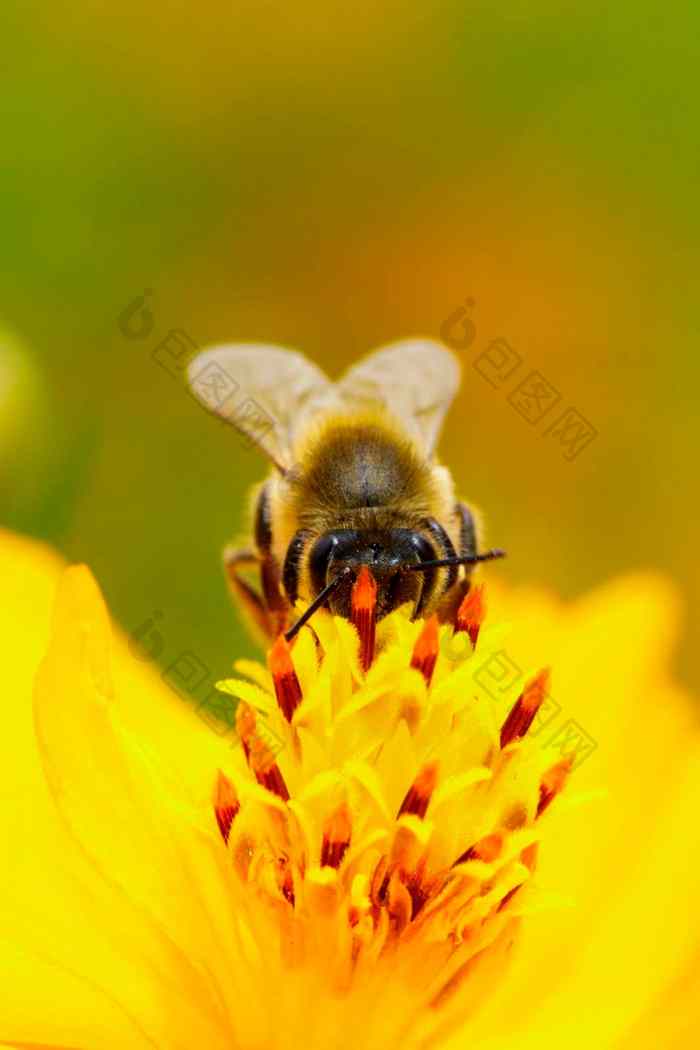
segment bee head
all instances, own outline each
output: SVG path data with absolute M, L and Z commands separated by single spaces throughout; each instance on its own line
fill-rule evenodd
M 377 586 L 376 614 L 379 619 L 405 603 L 410 603 L 418 616 L 432 588 L 434 573 L 419 573 L 406 570 L 436 558 L 434 547 L 421 533 L 408 529 L 394 529 L 372 532 L 349 529 L 340 529 L 326 533 L 315 542 L 309 553 L 309 572 L 313 591 L 317 595 L 330 585 L 334 585 L 328 596 L 328 604 L 332 613 L 350 619 L 352 586 L 364 565 L 370 569 Z
M 435 590 L 438 570 L 505 557 L 505 551 L 494 549 L 484 553 L 436 558 L 434 546 L 421 532 L 409 529 L 391 529 L 380 531 L 338 529 L 327 532 L 315 540 L 309 552 L 308 567 L 314 597 L 305 611 L 285 634 L 289 642 L 320 607 L 328 606 L 333 614 L 352 620 L 353 588 L 363 568 L 369 568 L 375 593 L 372 613 L 378 619 L 408 602 L 412 605 L 414 620 L 423 613 Z M 295 600 L 296 588 L 293 597 L 287 585 L 291 600 Z

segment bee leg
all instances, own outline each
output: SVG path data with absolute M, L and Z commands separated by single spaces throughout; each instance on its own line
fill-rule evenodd
M 276 638 L 288 625 L 290 605 L 281 588 L 281 575 L 276 559 L 270 554 L 263 554 L 261 558 L 260 571 L 262 592 L 273 629 L 272 637 Z
M 272 522 L 268 483 L 260 489 L 255 506 L 254 525 L 255 542 L 260 555 L 260 575 L 262 594 L 270 619 L 275 639 L 287 627 L 291 606 L 282 587 L 282 577 L 279 565 L 272 551 Z
M 455 508 L 460 530 L 460 556 L 470 556 L 477 553 L 477 530 L 473 515 L 467 505 L 462 502 L 458 502 Z
M 228 586 L 233 599 L 240 609 L 256 637 L 266 643 L 276 637 L 274 622 L 263 596 L 244 578 L 239 574 L 257 568 L 260 572 L 262 582 L 263 572 L 262 559 L 258 553 L 250 548 L 236 549 L 226 547 L 223 558 Z
M 454 622 L 458 610 L 471 585 L 471 566 L 463 566 L 461 570 L 462 575 L 446 593 L 437 611 L 441 622 Z M 467 505 L 462 502 L 458 502 L 455 507 L 455 513 L 459 527 L 459 556 L 470 556 L 477 553 L 477 542 L 476 527 L 473 515 Z
M 443 623 L 442 606 L 455 587 L 458 577 L 458 566 L 450 566 L 444 573 L 439 585 L 440 590 L 436 592 L 435 574 L 426 581 L 424 594 L 421 598 L 415 616 L 425 616 L 427 611 L 435 610 Z M 445 528 L 435 518 L 426 518 L 422 524 L 429 536 L 437 557 L 442 558 L 454 558 L 457 552 L 451 539 Z

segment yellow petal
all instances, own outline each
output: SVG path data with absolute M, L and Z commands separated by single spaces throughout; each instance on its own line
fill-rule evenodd
M 488 1050 L 564 1045 L 568 1048 L 615 1047 L 663 988 L 686 966 L 700 935 L 697 878 L 700 862 L 700 840 L 692 831 L 700 803 L 699 733 L 690 699 L 668 683 L 668 670 L 678 613 L 676 594 L 658 577 L 643 576 L 621 579 L 568 608 L 537 592 L 497 597 L 516 624 L 507 652 L 519 665 L 539 648 L 555 669 L 552 694 L 562 711 L 542 733 L 553 738 L 552 757 L 556 759 L 567 734 L 560 728 L 572 719 L 596 746 L 571 779 L 572 789 L 596 785 L 606 788 L 606 801 L 593 803 L 580 820 L 559 820 L 540 855 L 538 881 L 550 888 L 564 887 L 573 894 L 574 908 L 558 913 L 554 923 L 538 922 L 527 925 L 511 980 L 498 991 L 469 1035 Z M 655 1032 L 657 1046 L 665 1046 L 663 1031 Z
M 700 841 L 694 831 L 700 800 L 700 742 L 689 699 L 666 679 L 677 604 L 666 585 L 652 577 L 629 577 L 570 607 L 536 592 L 492 595 L 492 607 L 515 622 L 509 638 L 485 628 L 473 660 L 501 652 L 526 676 L 533 663 L 555 666 L 552 700 L 532 728 L 555 762 L 573 741 L 572 722 L 585 743 L 571 777 L 573 791 L 604 788 L 607 796 L 572 815 L 554 805 L 535 826 L 514 833 L 501 857 L 464 862 L 452 893 L 425 908 L 415 930 L 435 919 L 433 938 L 409 937 L 398 962 L 416 983 L 413 998 L 398 981 L 390 948 L 411 918 L 407 890 L 394 875 L 387 883 L 392 925 L 384 912 L 372 947 L 366 925 L 372 894 L 364 862 L 379 849 L 433 734 L 438 747 L 451 728 L 450 682 L 466 685 L 452 718 L 481 713 L 471 727 L 490 726 L 467 765 L 480 764 L 512 696 L 490 696 L 480 680 L 478 702 L 469 696 L 474 667 L 454 673 L 449 652 L 440 656 L 430 718 L 405 718 L 390 691 L 376 703 L 353 702 L 353 684 L 360 681 L 351 626 L 319 617 L 329 656 L 315 684 L 314 652 L 308 644 L 302 678 L 321 697 L 309 717 L 330 732 L 331 710 L 369 721 L 370 741 L 319 743 L 311 768 L 288 777 L 295 798 L 289 806 L 251 780 L 238 748 L 233 754 L 111 630 L 103 601 L 87 569 L 69 569 L 60 586 L 51 642 L 37 679 L 33 722 L 28 679 L 48 630 L 48 602 L 59 561 L 36 545 L 0 536 L 0 570 L 11 585 L 0 619 L 12 655 L 6 711 L 11 727 L 0 773 L 5 864 L 0 871 L 0 984 L 7 999 L 0 1015 L 0 1045 L 174 1050 L 233 1047 L 346 1045 L 339 994 L 352 976 L 337 960 L 351 957 L 350 936 L 363 943 L 352 1016 L 361 1016 L 367 1050 L 398 1044 L 506 1050 L 681 1047 L 698 969 Z M 358 924 L 352 934 L 339 911 L 344 890 L 342 872 L 311 867 L 307 886 L 292 883 L 301 907 L 313 908 L 305 934 L 300 913 L 287 907 L 264 849 L 293 850 L 285 813 L 299 814 L 300 833 L 319 850 L 317 827 L 346 790 L 362 813 L 349 872 Z M 494 800 L 481 814 L 485 826 L 524 789 L 533 798 L 539 769 L 518 742 L 483 785 L 463 783 L 450 753 L 427 820 L 403 816 L 398 832 L 412 833 L 416 852 L 440 845 L 435 829 L 454 804 L 453 827 L 475 819 L 481 797 Z M 215 829 L 210 798 L 215 769 L 232 765 L 247 813 L 237 847 L 244 856 L 249 833 L 263 842 L 257 861 L 270 906 L 264 910 L 232 882 L 232 861 Z M 529 904 L 530 883 L 574 895 L 574 907 L 545 915 Z M 469 924 L 487 909 L 499 909 L 483 941 L 467 942 Z M 543 841 L 535 879 L 517 856 L 540 832 Z M 311 945 L 324 964 L 308 985 L 298 964 Z M 506 981 L 502 972 L 521 913 L 529 915 Z M 436 1035 L 436 1021 L 446 1038 L 460 1016 L 470 1027 L 448 1044 Z M 484 896 L 471 898 L 470 872 L 490 880 Z M 290 1026 L 274 1035 L 273 1003 Z M 280 759 L 290 774 L 301 753 L 289 750 Z M 401 620 L 392 629 L 411 639 L 418 628 Z M 341 772 L 323 774 L 332 749 Z M 501 913 L 504 895 L 528 881 Z M 309 1027 L 309 988 L 315 988 L 313 1026 Z M 428 990 L 433 1006 L 428 1013 L 417 1005 Z M 253 681 L 269 690 L 268 679 L 255 671 Z
M 102 600 L 86 569 L 69 569 L 60 585 L 50 646 L 37 678 L 35 719 L 42 760 L 38 760 L 26 685 L 8 700 L 14 731 L 2 763 L 4 862 L 0 876 L 0 933 L 4 973 L 0 1039 L 101 1047 L 230 1045 L 228 1010 L 218 997 L 217 982 L 229 966 L 225 943 L 230 917 L 214 832 L 197 825 L 197 798 L 209 796 L 211 779 L 198 778 L 205 750 L 211 759 L 222 748 L 216 737 L 204 746 L 202 725 L 185 710 L 149 742 L 163 748 L 169 796 L 177 801 L 165 806 L 163 776 L 154 768 L 145 731 L 157 716 L 132 709 L 139 699 L 158 704 L 156 683 L 140 684 L 121 709 L 111 676 L 109 628 Z M 33 547 L 14 540 L 0 546 L 0 565 L 16 586 L 14 622 L 2 624 L 13 648 L 16 632 L 42 619 L 39 602 L 57 565 Z M 143 674 L 120 644 L 115 655 L 132 684 Z M 23 603 L 21 591 L 28 578 L 37 585 L 35 603 Z M 140 722 L 145 734 L 137 740 L 125 726 Z M 173 706 L 169 693 L 161 688 L 163 706 Z M 173 723 L 187 734 L 176 744 Z M 172 784 L 179 779 L 182 791 L 171 796 Z M 183 837 L 183 825 L 195 833 Z M 182 824 L 186 806 L 189 824 Z

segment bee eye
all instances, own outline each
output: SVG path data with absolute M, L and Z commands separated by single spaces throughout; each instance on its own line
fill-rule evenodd
M 309 556 L 309 572 L 315 594 L 319 593 L 327 583 L 327 572 L 331 558 L 339 543 L 338 537 L 332 533 L 328 533 L 320 538 L 314 545 Z
M 421 562 L 434 560 L 437 555 L 434 547 L 424 536 L 419 533 L 415 532 L 411 536 L 411 544 L 418 555 Z
M 436 574 L 436 569 L 428 569 L 422 574 L 423 578 L 420 590 L 420 595 L 416 604 L 414 618 L 420 616 L 429 601 L 434 589 Z M 411 546 L 418 556 L 420 562 L 430 562 L 436 559 L 436 550 L 430 541 L 420 533 L 414 532 L 411 537 Z

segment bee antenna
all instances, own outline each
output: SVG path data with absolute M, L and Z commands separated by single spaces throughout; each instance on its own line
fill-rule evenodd
M 501 549 L 493 549 L 482 553 L 473 555 L 457 556 L 417 563 L 404 566 L 405 571 L 416 571 L 420 572 L 435 568 L 447 567 L 472 564 L 499 559 L 506 556 L 506 552 Z
M 328 598 L 338 587 L 353 571 L 348 565 L 336 577 L 325 586 L 299 618 L 285 634 L 285 640 L 289 643 L 320 607 L 324 605 Z

